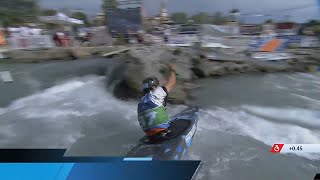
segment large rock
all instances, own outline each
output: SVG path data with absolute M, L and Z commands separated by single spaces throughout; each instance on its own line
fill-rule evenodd
M 89 43 L 91 47 L 92 46 L 96 46 L 107 45 L 112 45 L 113 41 L 112 37 L 111 37 L 106 28 L 106 27 L 103 26 L 101 27 L 96 28 L 94 34 L 93 32 L 93 37 L 91 38 Z
M 161 56 L 163 62 L 166 63 L 172 63 L 176 65 L 176 70 L 178 74 L 177 79 L 183 81 L 189 81 L 193 79 L 194 78 L 192 70 L 193 66 L 193 62 L 192 60 L 193 58 L 191 53 L 189 53 L 190 49 L 184 48 L 167 48 L 169 49 L 165 49 L 165 50 Z
M 172 104 L 184 104 L 186 103 L 187 95 L 186 90 L 184 86 L 184 84 L 180 83 L 178 83 L 174 88 L 171 93 L 170 93 L 168 98 L 168 102 Z
M 75 58 L 73 59 L 78 59 L 83 58 L 89 56 L 91 56 L 92 55 L 90 51 L 82 48 L 72 48 L 71 50 L 70 48 L 71 57 Z
M 130 50 L 125 56 L 122 57 L 126 59 L 125 71 L 121 72 L 123 74 L 123 78 L 120 82 L 115 89 L 115 93 L 118 98 L 136 98 L 141 96 L 141 83 L 145 78 L 153 76 L 158 78 L 162 87 L 166 82 L 169 75 L 169 70 L 166 64 L 171 63 L 176 64 L 178 76 L 177 77 L 177 84 L 173 91 L 170 94 L 170 102 L 178 104 L 186 102 L 187 95 L 184 89 L 184 82 L 192 79 L 192 73 L 191 69 L 192 65 L 189 57 L 182 53 L 178 55 L 174 55 L 172 52 L 173 50 L 169 48 L 159 47 L 141 47 Z M 124 91 L 131 92 L 126 94 Z
M 72 52 L 71 53 L 70 49 L 64 48 L 52 48 L 52 49 L 32 50 L 12 50 L 7 52 L 7 54 L 6 54 L 9 59 L 17 60 L 25 62 L 34 62 L 32 61 L 39 62 L 49 60 L 69 60 L 74 58 Z
M 225 75 L 226 73 L 226 69 L 223 63 L 219 63 L 210 61 L 203 61 L 195 67 L 194 71 L 196 72 L 199 77 L 206 77 L 218 75 Z

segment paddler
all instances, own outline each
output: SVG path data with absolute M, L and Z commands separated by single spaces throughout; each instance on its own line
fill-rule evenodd
M 155 77 L 149 77 L 144 80 L 142 84 L 144 95 L 140 100 L 138 107 L 138 117 L 139 123 L 141 127 L 145 133 L 149 138 L 149 140 L 153 141 L 158 140 L 165 137 L 169 132 L 168 128 L 170 124 L 168 114 L 166 110 L 166 102 L 168 95 L 172 90 L 176 84 L 176 69 L 174 65 L 170 64 L 168 65 L 170 72 L 169 77 L 165 86 L 159 86 L 159 80 Z

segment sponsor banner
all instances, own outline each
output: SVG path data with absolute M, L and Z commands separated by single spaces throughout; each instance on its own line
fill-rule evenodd
M 277 34 L 286 36 L 287 35 L 297 35 L 298 29 L 296 24 L 294 23 L 277 23 L 276 26 L 276 32 Z
M 40 35 L 38 36 L 20 37 L 11 37 L 6 40 L 8 40 L 8 44 L 10 49 L 29 49 L 46 48 L 50 48 L 54 47 L 54 45 L 52 41 L 50 36 L 46 35 Z
M 319 39 L 316 37 L 308 36 L 310 37 L 306 36 L 302 38 L 300 45 L 300 47 L 307 48 L 312 48 L 319 47 Z
M 293 43 L 297 44 L 301 43 L 303 37 L 298 35 L 279 35 L 281 36 L 277 36 L 277 38 L 282 39 L 288 40 L 287 41 L 287 43 L 291 44 Z
M 256 25 L 242 25 L 240 28 L 240 33 L 243 35 L 260 35 L 262 32 L 262 28 L 260 26 Z

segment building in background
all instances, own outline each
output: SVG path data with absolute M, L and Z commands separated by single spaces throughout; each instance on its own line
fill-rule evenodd
M 275 24 L 271 23 L 265 23 L 267 24 L 263 24 L 262 27 L 262 34 L 265 35 L 272 35 L 276 33 L 275 30 Z
M 169 16 L 168 10 L 167 8 L 167 4 L 168 6 L 167 0 L 163 0 L 162 3 L 161 11 L 160 16 L 161 25 L 162 24 L 172 24 L 173 22 Z
M 234 20 L 229 20 L 226 24 L 227 30 L 228 28 L 228 33 L 233 36 L 235 36 L 239 35 L 240 32 L 239 23 L 236 19 L 232 19 Z
M 103 26 L 104 25 L 106 21 L 106 17 L 105 13 L 98 13 L 95 18 L 95 22 L 96 24 L 94 25 L 99 26 Z
M 243 35 L 261 35 L 262 33 L 262 27 L 260 25 L 252 24 L 244 24 L 240 26 L 240 34 Z
M 157 26 L 170 25 L 174 24 L 174 20 L 173 22 L 169 15 L 167 7 L 167 0 L 163 0 L 161 4 L 161 8 L 159 14 L 156 16 L 152 18 L 151 18 L 148 19 L 150 25 L 151 23 L 153 26 Z

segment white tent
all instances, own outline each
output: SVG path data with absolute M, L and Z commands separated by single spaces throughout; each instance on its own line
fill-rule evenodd
M 202 43 L 202 47 L 207 48 L 220 48 L 231 49 L 231 47 L 223 45 L 224 44 L 218 43 Z
M 77 24 L 83 24 L 85 23 L 81 20 L 76 19 L 68 17 L 68 16 L 62 13 L 57 13 L 56 15 L 52 16 L 40 16 L 39 19 L 44 22 L 56 24 L 66 25 Z

